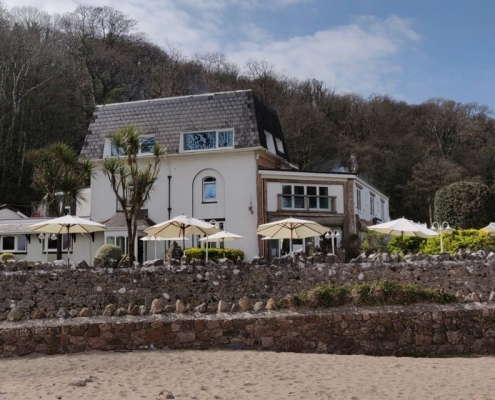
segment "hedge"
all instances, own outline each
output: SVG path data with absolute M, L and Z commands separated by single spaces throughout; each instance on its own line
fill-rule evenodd
M 417 253 L 430 254 L 428 255 L 440 254 L 440 236 L 429 238 L 391 236 L 382 234 L 372 233 L 373 240 L 375 247 L 370 246 L 370 240 L 362 241 L 361 251 L 365 251 L 367 255 L 374 253 L 380 253 L 385 252 L 392 253 L 396 251 L 401 254 Z M 474 251 L 483 250 L 488 252 L 495 251 L 495 235 L 491 234 L 487 231 L 475 229 L 467 229 L 463 230 L 457 229 L 450 234 L 443 232 L 443 246 L 444 252 L 448 252 L 452 254 L 456 253 L 460 250 L 467 250 Z
M 476 251 L 480 250 L 491 251 L 495 251 L 495 236 L 486 231 L 474 229 L 468 229 L 464 230 L 454 230 L 452 234 L 443 233 L 443 247 L 445 252 L 456 253 L 460 250 L 467 250 Z M 440 254 L 440 236 L 427 239 L 421 249 L 422 252 L 426 254 Z
M 208 251 L 208 260 L 215 261 L 222 258 L 226 258 L 235 262 L 240 258 L 242 260 L 244 259 L 244 255 L 243 251 L 236 249 L 224 248 L 226 249 L 216 248 L 209 248 Z M 185 250 L 185 256 L 189 259 L 199 259 L 206 260 L 206 249 L 200 248 L 189 248 Z
M 453 228 L 462 229 L 479 229 L 485 226 L 494 220 L 495 210 L 493 193 L 487 185 L 476 182 L 457 182 L 444 187 L 436 192 L 434 202 L 434 213 L 436 221 L 448 221 Z

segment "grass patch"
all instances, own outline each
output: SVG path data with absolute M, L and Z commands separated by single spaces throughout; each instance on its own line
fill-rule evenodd
M 456 302 L 455 295 L 448 293 L 443 290 L 431 289 L 423 289 L 415 284 L 405 284 L 390 280 L 382 280 L 371 283 L 337 286 L 327 285 L 320 285 L 310 290 L 291 296 L 293 305 L 300 307 L 307 306 L 315 308 L 321 308 L 336 307 L 346 305 L 362 306 L 387 305 L 408 305 L 418 303 L 431 303 L 444 304 Z

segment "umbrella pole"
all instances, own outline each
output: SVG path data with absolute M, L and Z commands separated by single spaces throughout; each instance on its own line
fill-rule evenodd
M 208 249 L 209 245 L 208 240 L 208 235 L 206 235 L 206 239 L 207 239 L 205 243 L 206 245 L 206 263 L 208 263 Z
M 69 234 L 70 230 L 69 224 L 67 227 L 68 242 L 67 257 L 67 264 L 70 269 L 70 260 L 69 256 L 70 250 L 71 241 L 70 232 Z M 63 245 L 63 235 L 62 237 L 62 247 Z
M 292 258 L 293 259 L 294 259 L 293 248 L 292 241 L 293 243 L 293 230 L 291 229 L 290 246 L 290 254 Z
M 155 237 L 154 245 L 155 255 L 154 259 L 156 260 L 157 258 L 157 252 L 156 243 L 156 239 Z
M 183 253 L 183 257 L 185 254 L 185 226 L 182 227 L 183 245 L 183 249 L 182 247 Z

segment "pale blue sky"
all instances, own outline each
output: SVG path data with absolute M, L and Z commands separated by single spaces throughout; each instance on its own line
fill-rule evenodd
M 164 48 L 168 44 L 180 49 L 185 57 L 200 52 L 221 52 L 242 68 L 249 59 L 266 61 L 279 71 L 300 79 L 313 78 L 323 81 L 326 86 L 338 92 L 351 92 L 366 96 L 374 94 L 386 95 L 411 103 L 420 103 L 434 97 L 442 97 L 464 103 L 475 102 L 495 108 L 495 68 L 494 40 L 495 36 L 495 2 L 487 0 L 309 0 L 87 0 L 79 2 L 68 0 L 3 0 L 7 8 L 28 5 L 53 13 L 73 11 L 78 4 L 111 6 L 139 20 L 138 29 L 147 33 L 149 38 Z

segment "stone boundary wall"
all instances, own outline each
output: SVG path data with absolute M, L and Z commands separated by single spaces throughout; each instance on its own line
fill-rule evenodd
M 361 354 L 383 356 L 411 356 L 476 354 L 495 355 L 495 305 L 473 304 L 429 305 L 404 307 L 342 308 L 328 310 L 300 312 L 290 311 L 285 312 L 196 314 L 168 314 L 127 317 L 96 317 L 52 320 L 33 320 L 16 323 L 0 322 L 0 357 L 73 353 L 95 350 L 121 351 L 157 349 L 207 349 L 211 348 L 345 354 Z
M 407 283 L 415 283 L 424 288 L 443 289 L 453 294 L 460 292 L 459 298 L 475 293 L 473 299 L 487 301 L 495 287 L 495 260 L 479 260 L 423 261 L 398 263 L 366 262 L 351 264 L 298 262 L 278 265 L 223 265 L 219 264 L 201 265 L 172 265 L 143 267 L 135 269 L 118 268 L 114 269 L 87 268 L 63 269 L 56 265 L 40 263 L 28 268 L 26 263 L 0 263 L 0 321 L 5 320 L 12 309 L 17 308 L 22 310 L 22 319 L 51 318 L 62 315 L 78 315 L 83 308 L 87 308 L 91 316 L 101 316 L 107 305 L 112 304 L 119 308 L 128 309 L 130 303 L 145 307 L 148 313 L 153 300 L 160 298 L 173 312 L 176 300 L 180 299 L 186 305 L 196 307 L 203 303 L 207 304 L 207 312 L 215 312 L 219 300 L 234 305 L 245 295 L 253 301 L 266 301 L 270 298 L 277 299 L 312 288 L 321 283 L 339 285 L 376 281 L 385 278 Z

